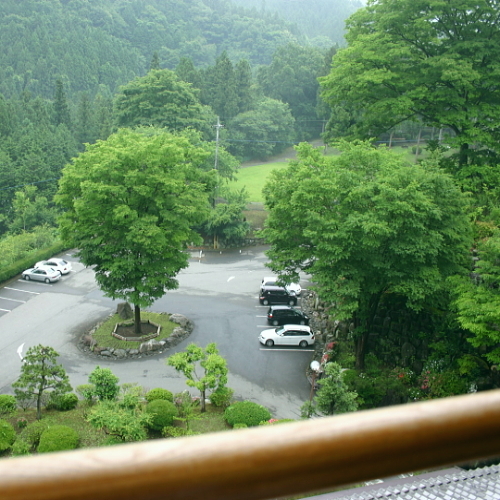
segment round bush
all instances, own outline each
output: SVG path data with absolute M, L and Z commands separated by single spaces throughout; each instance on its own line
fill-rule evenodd
M 220 387 L 210 394 L 209 399 L 212 405 L 216 407 L 220 407 L 223 408 L 228 407 L 231 403 L 233 397 L 234 391 L 233 389 L 226 387 Z
M 34 451 L 37 448 L 42 434 L 48 428 L 48 424 L 43 421 L 34 421 L 26 426 L 26 428 L 22 431 L 21 435 L 29 444 Z
M 13 425 L 8 422 L 4 420 L 0 420 L 0 452 L 6 451 L 6 450 L 10 449 L 14 442 L 16 438 L 16 433 Z
M 78 404 L 79 399 L 77 395 L 73 393 L 66 393 L 64 394 L 56 395 L 51 397 L 50 406 L 60 411 L 68 411 L 74 409 Z
M 14 412 L 17 408 L 17 402 L 15 397 L 11 395 L 6 395 L 2 394 L 1 396 L 0 394 L 0 415 L 9 415 Z
M 242 402 L 237 402 L 225 409 L 224 416 L 226 422 L 233 427 L 237 424 L 245 424 L 248 426 L 256 426 L 260 424 L 260 422 L 269 420 L 271 417 L 271 413 L 264 406 L 248 401 L 244 401 Z
M 31 450 L 31 448 L 28 442 L 21 438 L 17 438 L 12 446 L 12 451 L 11 451 L 13 456 L 18 456 L 29 455 Z
M 38 452 L 43 453 L 76 449 L 79 443 L 79 437 L 77 432 L 73 428 L 63 425 L 55 425 L 50 427 L 42 433 L 38 447 Z
M 173 396 L 172 392 L 162 388 L 154 388 L 147 392 L 147 393 L 145 397 L 147 402 L 151 402 L 155 400 L 165 400 L 171 402 L 173 402 Z
M 149 426 L 152 430 L 160 431 L 167 426 L 171 426 L 177 413 L 177 408 L 172 402 L 160 399 L 156 399 L 146 405 L 145 411 L 152 416 L 152 420 Z

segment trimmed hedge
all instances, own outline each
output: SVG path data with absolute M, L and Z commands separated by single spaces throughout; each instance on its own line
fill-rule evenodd
M 248 426 L 258 426 L 262 421 L 267 421 L 271 418 L 271 414 L 268 409 L 256 403 L 248 401 L 243 401 L 241 402 L 237 402 L 225 409 L 224 416 L 225 421 L 233 427 L 237 424 L 245 424 Z
M 161 431 L 165 427 L 172 425 L 175 417 L 177 416 L 177 408 L 172 402 L 160 399 L 156 399 L 146 405 L 145 412 L 152 415 L 152 420 L 148 425 L 152 430 Z
M 163 388 L 156 388 L 152 389 L 146 393 L 145 398 L 147 402 L 151 402 L 155 400 L 165 400 L 173 403 L 173 396 L 172 392 Z
M 16 438 L 16 432 L 12 424 L 4 420 L 0 420 L 0 452 L 6 451 L 6 450 L 10 449 L 14 442 Z
M 12 264 L 4 267 L 0 271 L 0 282 L 3 282 L 13 278 L 27 269 L 32 267 L 37 262 L 41 260 L 45 260 L 50 258 L 67 249 L 63 243 L 59 243 L 47 248 L 37 250 L 30 254 L 29 256 L 19 260 Z
M 67 450 L 71 450 L 77 448 L 79 441 L 78 433 L 71 427 L 63 425 L 55 425 L 50 427 L 42 433 L 38 447 L 38 453 L 44 453 Z

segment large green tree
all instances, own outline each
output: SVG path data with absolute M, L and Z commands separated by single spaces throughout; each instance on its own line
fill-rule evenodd
M 81 261 L 88 266 L 94 266 L 97 281 L 106 295 L 114 299 L 121 298 L 135 304 L 135 330 L 140 333 L 140 308 L 149 306 L 167 290 L 177 288 L 176 274 L 188 265 L 188 254 L 184 251 L 187 244 L 200 239 L 191 228 L 204 220 L 209 209 L 208 193 L 212 188 L 212 172 L 205 172 L 196 167 L 203 163 L 206 153 L 185 138 L 152 128 L 136 130 L 123 129 L 106 140 L 90 146 L 62 171 L 57 201 L 64 212 L 60 220 L 61 237 L 71 248 L 78 248 Z
M 299 270 L 307 268 L 312 275 L 320 297 L 331 305 L 330 313 L 338 319 L 353 320 L 355 326 L 356 360 L 358 369 L 363 367 L 368 338 L 376 315 L 382 303 L 394 296 L 404 297 L 407 307 L 417 310 L 443 290 L 445 277 L 467 269 L 471 239 L 464 197 L 450 177 L 432 164 L 409 165 L 399 156 L 387 150 L 373 148 L 366 143 L 354 144 L 345 143 L 337 145 L 343 152 L 339 157 L 324 157 L 319 150 L 303 143 L 298 148 L 298 160 L 292 162 L 287 169 L 272 172 L 264 190 L 265 201 L 269 214 L 263 234 L 272 246 L 268 252 L 271 270 L 292 281 L 297 279 Z
M 69 382 L 69 379 L 63 366 L 57 363 L 57 358 L 59 355 L 53 348 L 46 346 L 38 345 L 28 349 L 24 358 L 19 379 L 11 385 L 14 389 L 15 395 L 18 400 L 32 400 L 36 401 L 37 415 L 37 419 L 41 420 L 41 412 L 43 396 L 48 390 L 54 395 L 61 395 L 70 392 L 72 388 Z
M 187 128 L 192 128 L 203 132 L 207 139 L 214 136 L 213 129 L 216 119 L 210 108 L 201 104 L 198 98 L 198 91 L 189 84 L 179 79 L 174 71 L 166 70 L 151 70 L 147 75 L 135 79 L 126 85 L 122 86 L 114 101 L 114 110 L 115 122 L 118 127 L 153 126 L 166 128 L 171 131 L 181 131 Z
M 447 127 L 453 131 L 454 138 L 449 138 L 460 150 L 460 164 L 465 165 L 478 150 L 470 147 L 476 145 L 498 152 L 500 108 L 500 90 L 497 84 L 500 67 L 500 22 L 500 6 L 496 0 L 370 0 L 367 7 L 356 12 L 347 22 L 347 35 L 348 47 L 334 55 L 331 73 L 322 79 L 323 97 L 331 106 L 347 110 L 354 119 L 348 131 L 358 137 L 376 136 L 406 119 L 420 120 L 427 125 L 440 128 Z

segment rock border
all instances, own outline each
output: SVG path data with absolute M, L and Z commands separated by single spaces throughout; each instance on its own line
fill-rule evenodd
M 137 359 L 148 356 L 160 354 L 174 347 L 188 337 L 192 332 L 194 328 L 193 322 L 183 315 L 179 314 L 159 313 L 162 314 L 169 314 L 169 320 L 180 325 L 175 328 L 169 338 L 158 341 L 151 339 L 140 344 L 139 348 L 122 348 L 124 349 L 97 346 L 92 336 L 93 332 L 104 322 L 99 323 L 81 337 L 78 343 L 79 350 L 92 357 L 110 360 Z M 112 313 L 109 317 L 113 316 L 116 313 Z

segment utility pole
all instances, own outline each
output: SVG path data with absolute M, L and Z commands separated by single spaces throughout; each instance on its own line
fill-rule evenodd
M 214 167 L 217 171 L 218 167 L 218 158 L 219 138 L 219 130 L 225 126 L 220 123 L 219 116 L 217 116 L 217 123 L 214 127 L 216 128 L 216 140 L 215 159 L 215 163 Z
M 218 157 L 219 139 L 219 135 L 220 129 L 225 126 L 220 123 L 219 116 L 217 116 L 217 124 L 214 126 L 216 130 L 216 141 L 215 158 L 215 162 L 214 167 L 217 173 L 217 183 L 218 181 Z M 215 208 L 216 204 L 217 190 L 218 186 L 216 185 L 214 190 L 213 207 Z M 213 245 L 214 249 L 218 248 L 218 239 L 216 234 L 214 232 L 214 236 Z

